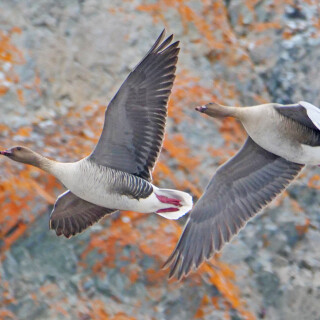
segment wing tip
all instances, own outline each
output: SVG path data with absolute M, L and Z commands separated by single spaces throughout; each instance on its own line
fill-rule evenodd
M 159 36 L 159 38 L 163 38 L 165 36 L 166 32 L 166 28 L 163 28 Z
M 169 280 L 175 277 L 176 277 L 178 281 L 180 281 L 184 278 L 188 276 L 191 271 L 192 271 L 194 263 L 191 263 L 185 260 L 185 256 L 182 253 L 182 252 L 184 248 L 180 248 L 180 241 L 183 235 L 182 235 L 177 246 L 168 258 L 164 263 L 161 268 L 163 270 L 168 268 L 170 269 L 168 277 Z M 193 260 L 193 256 L 191 259 Z
M 169 46 L 169 45 L 172 41 L 174 36 L 174 34 L 169 35 L 165 40 L 164 40 L 166 32 L 166 29 L 163 29 L 152 47 L 146 56 L 147 56 L 151 53 L 160 53 L 168 49 L 169 48 L 175 48 L 179 49 L 178 47 L 180 43 L 180 40 L 176 41 Z M 179 50 L 178 50 L 176 54 L 178 54 Z
M 187 260 L 180 256 L 182 252 L 178 251 L 174 251 L 172 255 L 165 262 L 162 267 L 164 269 L 170 268 L 168 278 L 169 280 L 176 277 L 178 282 L 186 278 L 193 272 L 194 272 L 200 268 L 202 264 L 208 261 L 213 257 L 215 253 L 220 252 L 214 249 L 207 258 L 202 254 L 200 254 L 195 257 L 194 256 Z
M 197 270 L 204 261 L 205 260 L 201 260 L 200 265 L 196 266 L 195 262 L 193 261 L 187 261 L 182 257 L 180 257 L 181 253 L 180 251 L 174 251 L 173 255 L 171 260 L 169 262 L 170 256 L 169 258 L 164 264 L 161 269 L 165 269 L 170 268 L 170 269 L 168 277 L 169 280 L 174 278 L 175 276 L 177 280 L 179 282 L 184 279 L 188 277 L 191 272 Z
M 215 241 L 211 236 L 208 246 L 208 241 L 203 242 L 206 243 L 201 247 L 195 248 L 197 249 L 191 256 L 189 253 L 192 248 L 185 244 L 187 243 L 182 240 L 189 234 L 184 232 L 187 230 L 187 223 L 176 247 L 169 257 L 163 264 L 162 269 L 166 269 L 169 268 L 170 270 L 168 278 L 170 279 L 176 276 L 177 280 L 180 281 L 184 278 L 188 277 L 190 273 L 195 271 L 200 268 L 201 265 L 212 258 L 215 254 L 221 251 L 225 244 L 229 243 L 235 234 L 229 237 L 225 238 L 221 232 L 219 232 L 219 241 Z
M 64 227 L 60 227 L 60 220 L 56 220 L 50 219 L 49 222 L 49 228 L 50 230 L 54 230 L 57 236 L 59 237 L 63 235 L 64 236 L 68 239 L 77 234 L 79 232 L 75 232 L 72 228 L 72 224 L 70 227 L 65 227 L 65 226 L 63 221 L 62 226 L 64 226 Z M 84 231 L 83 229 L 82 231 Z

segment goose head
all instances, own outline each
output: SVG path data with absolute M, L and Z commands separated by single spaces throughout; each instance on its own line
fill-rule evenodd
M 196 107 L 195 110 L 201 113 L 207 114 L 208 116 L 221 118 L 226 117 L 230 117 L 228 116 L 234 117 L 238 115 L 238 108 L 226 106 L 221 105 L 215 102 L 212 102 L 205 105 Z
M 18 146 L 16 146 L 9 149 L 2 151 L 0 151 L 0 155 L 6 156 L 7 157 L 14 161 L 32 165 L 37 166 L 39 166 L 39 164 L 41 156 L 35 152 L 30 149 L 26 147 Z

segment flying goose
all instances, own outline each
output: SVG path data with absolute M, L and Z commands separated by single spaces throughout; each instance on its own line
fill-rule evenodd
M 173 34 L 163 41 L 165 30 L 163 31 L 147 54 L 128 76 L 106 109 L 104 126 L 99 141 L 91 154 L 77 162 L 63 163 L 51 160 L 25 147 L 13 147 L 0 153 L 12 160 L 35 166 L 55 176 L 68 190 L 58 197 L 50 216 L 49 227 L 55 230 L 58 236 L 63 235 L 68 238 L 83 231 L 106 215 L 119 210 L 130 210 L 145 213 L 150 213 L 154 212 L 168 219 L 178 219 L 192 208 L 192 197 L 187 193 L 175 190 L 165 189 L 159 189 L 151 183 L 152 178 L 151 173 L 155 165 L 163 142 L 167 112 L 167 103 L 175 77 L 175 73 L 179 50 L 179 41 L 172 43 Z
M 192 210 L 176 248 L 163 266 L 170 267 L 170 277 L 176 275 L 179 280 L 193 269 L 198 268 L 203 261 L 211 258 L 215 252 L 220 251 L 225 243 L 229 242 L 247 222 L 286 188 L 297 176 L 306 164 L 315 165 L 320 165 L 320 109 L 307 102 L 302 101 L 296 104 L 284 105 L 273 103 L 241 108 L 223 106 L 217 103 L 211 103 L 195 109 L 212 117 L 234 117 L 242 123 L 248 134 L 248 138 L 242 148 L 234 157 L 218 168 L 205 190 L 205 191 Z

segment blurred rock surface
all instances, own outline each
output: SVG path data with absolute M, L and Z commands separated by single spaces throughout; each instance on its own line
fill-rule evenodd
M 101 1 L 97 0 L 73 1 L 40 0 L 36 1 L 0 1 L 0 29 L 6 31 L 18 26 L 22 32 L 12 36 L 12 41 L 22 52 L 26 62 L 14 68 L 20 82 L 0 97 L 1 123 L 17 128 L 34 122 L 50 131 L 50 123 L 56 117 L 94 101 L 105 103 L 113 96 L 128 73 L 145 53 L 164 26 L 163 21 L 155 21 L 148 12 L 136 8 L 150 1 Z M 279 6 L 273 0 L 254 1 L 255 5 L 250 11 L 245 0 L 230 0 L 224 2 L 235 44 L 230 44 L 229 53 L 243 55 L 247 58 L 231 67 L 217 58 L 218 53 L 197 39 L 202 37 L 192 23 L 185 30 L 176 9 L 163 10 L 168 32 L 182 42 L 178 69 L 186 70 L 193 76 L 199 78 L 199 84 L 211 90 L 222 103 L 250 104 L 261 103 L 256 97 L 269 101 L 288 103 L 304 100 L 320 106 L 320 41 L 319 28 L 315 25 L 319 12 L 316 1 L 285 1 Z M 15 301 L 5 306 L 20 319 L 74 319 L 80 316 L 87 320 L 88 307 L 80 301 L 100 299 L 111 314 L 125 313 L 139 319 L 193 319 L 204 295 L 210 291 L 205 285 L 190 286 L 191 279 L 179 284 L 162 284 L 150 294 L 146 288 L 147 278 L 141 278 L 133 285 L 120 270 L 126 263 L 120 259 L 116 261 L 116 265 L 103 276 L 95 275 L 80 266 L 82 248 L 90 237 L 91 230 L 68 241 L 56 237 L 47 227 L 47 217 L 43 217 L 33 223 L 24 236 L 13 245 L 0 266 L 0 278 L 6 282 Z M 318 191 L 308 188 L 307 182 L 318 169 L 308 167 L 300 179 L 293 183 L 284 197 L 268 207 L 247 225 L 222 252 L 221 260 L 235 266 L 236 282 L 242 293 L 248 309 L 254 313 L 257 319 L 320 319 L 320 261 L 319 204 Z M 207 153 L 210 147 L 221 147 L 225 144 L 218 131 L 219 123 L 193 112 L 193 107 L 202 101 L 193 101 L 184 107 L 196 123 L 191 126 L 183 122 L 176 124 L 169 120 L 168 133 L 179 132 L 186 138 L 194 155 L 202 158 L 197 171 L 201 188 L 205 187 L 219 162 Z M 211 84 L 222 79 L 237 91 L 237 98 L 224 94 Z M 141 268 L 158 270 L 160 265 L 147 255 L 139 261 Z M 224 312 L 212 306 L 203 319 L 224 319 Z M 99 252 L 92 251 L 85 262 L 89 265 L 99 258 Z M 39 87 L 27 89 L 26 85 L 33 83 L 37 76 L 41 79 Z M 201 15 L 202 6 L 196 1 L 187 1 Z M 22 88 L 24 95 L 23 107 L 14 87 Z M 311 221 L 307 232 L 299 232 L 307 220 Z M 262 29 L 256 26 L 271 22 L 273 27 Z M 300 207 L 295 209 L 288 197 L 297 201 Z M 232 319 L 241 319 L 240 315 L 231 310 Z M 64 310 L 56 310 L 55 304 L 64 305 Z M 0 294 L 4 292 L 4 287 L 0 286 Z M 128 254 L 135 249 L 127 248 Z M 107 221 L 102 227 L 108 228 Z

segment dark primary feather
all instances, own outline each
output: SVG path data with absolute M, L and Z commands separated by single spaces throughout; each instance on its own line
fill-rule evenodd
M 116 211 L 116 209 L 110 209 L 102 207 L 96 205 L 86 201 L 78 197 L 69 190 L 59 196 L 55 204 L 50 216 L 49 227 L 55 230 L 58 236 L 63 235 L 68 238 L 74 235 L 83 231 L 90 226 L 97 222 L 106 215 L 112 213 Z
M 222 246 L 232 238 L 246 223 L 251 218 L 280 193 L 296 177 L 304 166 L 288 161 L 265 150 L 256 144 L 249 136 L 246 142 L 240 151 L 226 163 L 219 168 L 211 180 L 202 196 L 192 210 L 181 237 L 174 251 L 164 265 L 170 267 L 170 277 L 176 275 L 179 279 L 187 274 L 194 268 L 198 268 L 203 261 L 212 257 L 215 252 L 221 250 Z
M 162 144 L 164 133 L 167 114 L 167 103 L 175 77 L 176 64 L 178 59 L 179 42 L 175 42 L 169 46 L 173 37 L 172 35 L 161 43 L 164 36 L 164 30 L 148 53 L 129 75 L 115 96 L 110 103 L 105 114 L 105 121 L 102 133 L 99 142 L 90 157 L 90 159 L 101 165 L 124 171 L 150 181 L 151 179 L 151 173 L 159 154 Z

